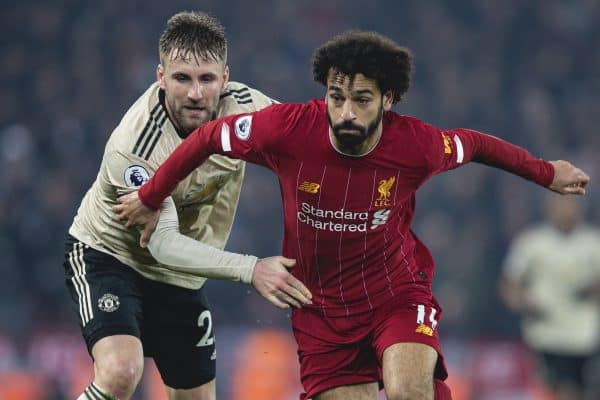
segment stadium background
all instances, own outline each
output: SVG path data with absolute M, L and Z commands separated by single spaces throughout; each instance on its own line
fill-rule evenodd
M 421 118 L 442 127 L 468 127 L 496 134 L 548 159 L 566 158 L 578 163 L 596 180 L 600 166 L 600 108 L 600 6 L 596 0 L 522 0 L 492 1 L 394 0 L 140 1 L 27 0 L 3 5 L 1 14 L 0 109 L 0 399 L 67 399 L 89 382 L 90 367 L 62 281 L 62 241 L 79 201 L 95 177 L 107 136 L 129 106 L 155 78 L 157 41 L 167 18 L 179 10 L 204 10 L 218 17 L 226 28 L 229 41 L 229 62 L 232 77 L 283 101 L 299 101 L 322 96 L 322 88 L 312 82 L 309 59 L 314 48 L 333 35 L 349 28 L 373 29 L 392 37 L 414 51 L 416 66 L 411 89 L 395 110 Z M 415 230 L 430 247 L 437 262 L 436 293 L 444 308 L 444 318 L 440 327 L 457 399 L 543 399 L 533 374 L 532 359 L 519 342 L 518 320 L 499 303 L 496 287 L 502 260 L 511 238 L 522 227 L 539 220 L 543 189 L 491 168 L 472 165 L 431 180 L 419 193 Z M 213 281 L 207 286 L 214 311 L 218 348 L 218 399 L 296 399 L 299 390 L 295 355 L 287 313 L 276 310 L 245 285 Z M 248 172 L 238 217 L 227 249 L 265 256 L 279 253 L 281 237 L 279 194 L 275 179 L 266 171 L 254 166 Z M 136 397 L 140 399 L 163 399 L 150 366 Z M 600 223 L 599 186 L 593 183 L 586 200 L 590 222 Z

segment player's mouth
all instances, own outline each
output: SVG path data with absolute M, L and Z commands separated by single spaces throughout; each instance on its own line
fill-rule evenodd
M 183 108 L 187 114 L 193 117 L 201 116 L 202 113 L 206 111 L 207 110 L 203 107 L 185 106 Z
M 362 131 L 358 129 L 339 129 L 338 132 L 339 134 L 356 136 L 360 136 L 362 133 Z

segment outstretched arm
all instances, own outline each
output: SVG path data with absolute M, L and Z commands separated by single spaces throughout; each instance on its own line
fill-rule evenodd
M 162 202 L 155 232 L 150 236 L 147 247 L 150 252 L 155 259 L 170 269 L 208 278 L 229 280 L 250 283 L 252 274 L 257 261 L 256 257 L 223 251 L 193 239 L 180 233 L 177 212 L 173 200 L 169 197 Z
M 307 288 L 287 270 L 295 264 L 294 260 L 279 256 L 270 257 L 260 260 L 253 256 L 238 254 L 220 250 L 186 236 L 179 233 L 178 218 L 175 206 L 171 198 L 167 198 L 161 205 L 161 210 L 155 231 L 150 237 L 148 244 L 148 249 L 155 259 L 170 269 L 192 275 L 215 279 L 239 281 L 253 285 L 260 294 L 277 307 L 286 308 L 290 306 L 299 307 L 303 304 L 310 304 L 311 295 Z
M 442 131 L 428 125 L 423 125 L 431 134 L 429 158 L 435 173 L 455 168 L 470 161 L 474 161 L 505 170 L 532 181 L 542 186 L 561 194 L 572 194 L 581 195 L 585 194 L 585 188 L 589 181 L 589 177 L 580 169 L 568 162 L 561 160 L 549 162 L 535 157 L 526 150 L 520 147 L 494 136 L 468 129 L 457 129 Z
M 465 132 L 461 132 L 468 146 L 472 146 L 472 156 L 474 161 L 481 162 L 491 166 L 503 169 L 535 182 L 549 189 L 561 194 L 572 194 L 581 195 L 585 194 L 585 188 L 590 178 L 581 170 L 570 163 L 562 160 L 549 162 L 535 157 L 524 149 L 494 136 L 468 130 Z

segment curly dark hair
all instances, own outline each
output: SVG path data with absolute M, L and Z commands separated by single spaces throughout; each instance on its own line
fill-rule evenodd
M 217 62 L 222 61 L 226 62 L 227 56 L 227 42 L 224 28 L 217 19 L 207 14 L 199 12 L 181 12 L 172 16 L 168 21 L 166 27 L 159 40 L 159 51 L 161 63 L 164 64 L 169 57 L 176 58 L 185 58 L 191 55 L 199 59 L 215 61 Z
M 393 103 L 400 101 L 403 95 L 407 91 L 409 86 L 412 61 L 412 56 L 409 50 L 399 46 L 392 40 L 376 32 L 362 31 L 347 31 L 331 39 L 315 51 L 312 62 L 313 76 L 315 81 L 327 86 L 327 80 L 330 70 L 348 76 L 352 79 L 359 73 L 376 81 L 382 93 L 393 91 Z

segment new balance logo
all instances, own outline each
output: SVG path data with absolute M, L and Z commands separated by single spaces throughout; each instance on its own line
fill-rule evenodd
M 299 190 L 312 194 L 315 194 L 319 192 L 320 186 L 319 184 L 306 181 L 303 181 L 298 187 Z
M 430 326 L 425 325 L 426 313 L 426 306 L 420 303 L 417 307 L 417 317 L 416 322 L 418 325 L 414 332 L 419 333 L 429 336 L 433 336 L 434 330 L 439 322 L 435 318 L 437 311 L 436 309 L 432 307 L 429 316 L 429 320 Z
M 452 154 L 451 140 L 450 137 L 445 134 L 442 133 L 443 142 L 444 146 L 444 154 L 448 154 L 446 155 Z
M 433 329 L 430 327 L 424 324 L 420 324 L 416 329 L 415 332 L 418 333 L 424 334 L 428 336 L 433 336 Z

